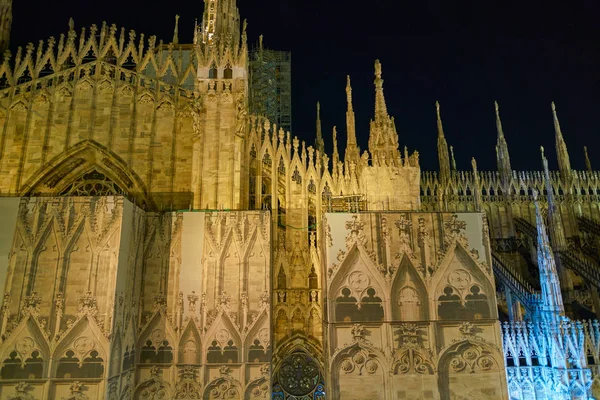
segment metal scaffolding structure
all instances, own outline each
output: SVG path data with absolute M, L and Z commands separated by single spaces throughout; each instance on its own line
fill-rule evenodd
M 250 86 L 249 107 L 251 113 L 265 116 L 273 123 L 287 131 L 292 131 L 291 83 L 291 53 L 286 51 L 277 51 L 263 48 L 261 36 L 260 43 L 250 50 L 249 79 Z

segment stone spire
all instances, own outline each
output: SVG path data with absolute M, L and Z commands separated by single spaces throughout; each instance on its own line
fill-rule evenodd
M 566 144 L 563 137 L 554 102 L 552 102 L 552 108 L 554 123 L 555 132 L 556 148 L 557 157 L 559 166 L 559 170 L 562 178 L 568 182 L 572 176 L 570 161 L 569 156 L 567 149 Z
M 376 92 L 375 115 L 375 121 L 383 121 L 389 118 L 386 105 L 383 89 L 382 68 L 380 61 L 376 59 L 375 64 L 375 82 Z
M 352 98 L 352 91 L 350 79 L 350 76 L 347 76 L 347 84 L 346 88 L 347 100 L 347 110 L 346 114 L 347 134 L 347 142 L 345 152 L 344 160 L 347 164 L 352 162 L 357 163 L 360 157 L 360 149 L 358 148 L 356 136 L 355 125 L 355 117 L 353 109 Z
M 333 146 L 333 153 L 332 157 L 333 171 L 337 171 L 338 164 L 340 160 L 339 156 L 337 138 L 337 129 L 334 125 L 332 134 Z
M 549 173 L 548 162 L 544 154 L 544 148 L 541 146 L 541 152 L 546 186 L 548 206 L 548 218 L 550 235 L 552 244 L 556 250 L 560 250 L 566 248 L 566 240 L 559 209 L 554 199 L 554 195 Z
M 552 249 L 550 246 L 546 229 L 540 209 L 537 197 L 537 191 L 534 191 L 534 200 L 536 215 L 537 237 L 537 250 L 538 266 L 540 273 L 540 283 L 542 295 L 542 316 L 549 322 L 558 320 L 558 317 L 564 315 L 564 308 L 559 277 Z
M 204 10 L 202 26 L 202 39 L 204 43 L 212 43 L 219 40 L 237 39 L 240 35 L 240 18 L 239 11 L 236 5 L 236 0 L 204 0 L 205 5 Z
M 447 142 L 445 138 L 440 112 L 440 107 L 439 102 L 436 101 L 437 123 L 438 137 L 437 142 L 438 156 L 440 172 L 440 180 L 442 184 L 446 184 L 450 179 L 450 162 Z
M 324 154 L 324 141 L 322 135 L 321 121 L 320 114 L 320 104 L 318 101 L 316 107 L 317 108 L 316 127 L 316 140 L 315 144 L 316 150 L 317 150 L 321 153 L 319 154 Z
M 9 47 L 11 31 L 12 19 L 12 0 L 0 0 L 0 55 L 1 57 Z
M 375 89 L 376 93 L 375 106 L 375 118 L 371 121 L 369 141 L 369 151 L 373 159 L 374 163 L 381 165 L 401 165 L 400 154 L 398 147 L 398 137 L 393 119 L 388 116 L 383 90 L 382 68 L 379 60 L 375 60 Z
M 451 160 L 452 172 L 456 173 L 457 170 L 457 166 L 454 154 L 453 146 L 450 146 L 450 152 Z
M 176 45 L 179 43 L 178 32 L 179 19 L 180 17 L 181 16 L 177 15 L 175 17 L 175 25 L 174 32 L 173 36 L 172 43 Z
M 589 172 L 593 172 L 591 162 L 589 157 L 588 152 L 587 146 L 584 146 L 585 162 L 586 168 L 588 171 Z
M 499 112 L 499 106 L 497 102 L 495 102 L 496 123 L 497 131 L 497 142 L 496 147 L 497 167 L 505 192 L 508 193 L 512 171 L 507 143 L 504 134 L 501 120 Z
M 483 202 L 482 200 L 482 196 L 480 180 L 478 170 L 476 159 L 473 157 L 471 161 L 472 167 L 473 179 L 474 187 L 475 207 L 476 211 L 481 211 Z

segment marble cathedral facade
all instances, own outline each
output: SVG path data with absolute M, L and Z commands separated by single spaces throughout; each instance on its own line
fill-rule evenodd
M 522 173 L 512 170 L 498 112 L 498 172 L 457 171 L 446 142 L 438 106 L 439 173 L 420 172 L 418 153 L 400 152 L 395 123 L 386 110 L 381 63 L 375 62 L 375 113 L 370 127 L 368 149 L 361 154 L 357 145 L 350 78 L 347 83 L 347 144 L 341 157 L 335 131 L 332 157 L 324 153 L 320 120 L 314 147 L 301 142 L 263 117 L 248 114 L 248 52 L 246 30 L 234 0 L 205 0 L 204 15 L 191 44 L 179 44 L 177 29 L 170 44 L 107 24 L 76 30 L 72 22 L 67 33 L 5 54 L 0 70 L 0 280 L 4 289 L 0 318 L 0 399 L 338 399 L 587 398 L 593 394 L 600 339 L 597 308 L 600 175 L 572 170 L 555 111 L 560 172 Z M 0 47 L 9 43 L 11 1 L 0 1 Z

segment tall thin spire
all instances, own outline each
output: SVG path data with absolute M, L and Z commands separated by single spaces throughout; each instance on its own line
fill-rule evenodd
M 352 90 L 350 78 L 348 74 L 346 87 L 347 101 L 346 123 L 347 131 L 347 142 L 345 151 L 344 160 L 347 164 L 351 162 L 357 163 L 360 157 L 360 151 L 357 145 L 355 126 L 355 117 L 353 109 L 352 98 Z
M 180 16 L 179 15 L 175 15 L 175 25 L 173 37 L 172 41 L 176 46 L 179 42 L 178 31 L 179 20 Z
M 396 130 L 394 119 L 389 117 L 383 92 L 382 66 L 378 59 L 375 62 L 375 89 L 376 93 L 375 106 L 375 118 L 371 121 L 369 141 L 369 150 L 375 163 L 381 165 L 401 165 L 401 157 L 398 148 L 398 137 Z
M 12 19 L 13 19 L 12 12 L 12 0 L 0 0 L 0 58 L 9 47 L 11 33 Z
M 537 196 L 537 191 L 534 191 L 534 200 L 536 216 L 537 236 L 537 250 L 538 266 L 540 273 L 540 283 L 542 295 L 542 315 L 548 322 L 557 321 L 559 316 L 564 315 L 564 307 L 557 268 L 546 230 L 543 218 L 541 214 Z
M 504 134 L 501 120 L 499 112 L 499 106 L 497 102 L 495 102 L 496 125 L 497 129 L 497 142 L 496 146 L 497 164 L 497 168 L 505 191 L 508 193 L 512 171 L 507 143 Z
M 322 154 L 324 154 L 324 141 L 322 135 L 321 123 L 320 112 L 320 104 L 318 101 L 316 107 L 317 108 L 316 127 L 316 139 L 315 146 L 318 151 Z
M 332 134 L 333 148 L 333 153 L 332 157 L 333 169 L 334 172 L 337 171 L 338 164 L 340 160 L 339 157 L 338 147 L 337 138 L 337 129 L 334 125 Z
M 451 160 L 452 172 L 454 172 L 454 174 L 457 170 L 457 166 L 454 154 L 454 151 L 453 146 L 450 146 L 450 152 Z
M 588 152 L 587 146 L 584 146 L 585 160 L 586 168 L 588 171 L 589 172 L 593 172 L 591 162 L 589 157 Z
M 481 211 L 482 203 L 483 205 L 482 199 L 482 195 L 480 181 L 477 164 L 476 159 L 473 157 L 471 162 L 472 166 L 473 178 L 474 188 L 475 206 L 477 211 Z
M 567 183 L 572 178 L 572 174 L 571 169 L 570 160 L 567 148 L 563 136 L 557 114 L 556 109 L 554 102 L 552 102 L 551 106 L 552 108 L 554 124 L 555 132 L 555 140 L 557 156 L 561 178 L 567 180 Z
M 545 156 L 543 147 L 541 147 L 541 152 L 544 172 L 547 195 L 548 207 L 548 214 L 549 228 L 552 244 L 556 250 L 560 250 L 566 247 L 566 240 L 562 223 L 562 219 L 560 215 L 560 211 L 554 199 L 553 187 L 552 187 L 548 165 L 548 162 Z
M 375 120 L 380 121 L 388 118 L 387 109 L 383 89 L 382 68 L 380 61 L 376 59 L 375 64 L 375 82 L 376 92 L 375 115 Z
M 442 184 L 446 184 L 450 179 L 450 160 L 448 150 L 448 145 L 444 134 L 440 111 L 440 104 L 436 101 L 437 124 L 438 134 L 437 144 L 439 165 L 440 171 L 440 180 Z

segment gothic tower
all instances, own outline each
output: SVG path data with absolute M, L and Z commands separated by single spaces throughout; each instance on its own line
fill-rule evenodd
M 0 56 L 7 50 L 9 46 L 11 29 L 12 21 L 12 0 L 1 0 L 0 3 Z
M 247 153 L 245 148 L 247 129 L 248 55 L 245 28 L 240 34 L 240 19 L 235 0 L 205 0 L 205 9 L 202 23 L 195 35 L 195 43 L 197 47 L 198 61 L 195 108 L 194 113 L 195 121 L 194 126 L 195 132 L 192 189 L 194 193 L 194 207 L 201 209 L 236 209 L 245 208 L 247 201 L 243 193 L 247 193 L 245 165 L 244 157 Z

